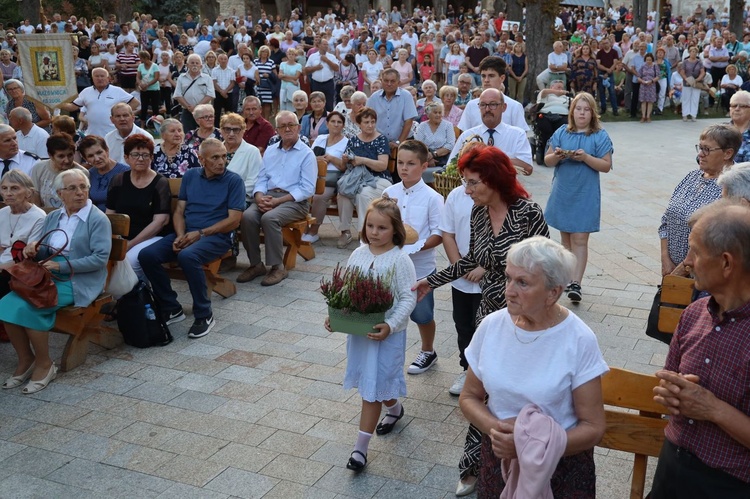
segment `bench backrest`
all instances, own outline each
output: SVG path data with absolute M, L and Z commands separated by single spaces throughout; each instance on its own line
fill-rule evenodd
M 128 242 L 126 238 L 128 236 L 130 227 L 130 216 L 123 214 L 108 214 L 107 216 L 110 222 L 112 229 L 112 246 L 109 259 L 110 262 L 120 261 L 124 260 L 127 252 L 127 244 Z
M 635 454 L 630 499 L 642 499 L 644 492 L 647 460 L 647 456 L 658 457 L 664 438 L 664 428 L 668 422 L 661 417 L 667 413 L 666 408 L 653 400 L 653 388 L 659 383 L 657 377 L 611 367 L 609 372 L 602 377 L 603 404 L 614 407 L 605 409 L 606 421 L 606 432 L 598 446 L 605 448 L 627 452 Z M 614 408 L 626 409 L 632 412 L 616 410 Z
M 315 195 L 321 195 L 325 192 L 326 184 L 325 186 L 328 165 L 326 161 L 321 157 L 316 157 L 317 169 L 317 176 L 315 190 Z
M 693 301 L 694 287 L 694 280 L 689 278 L 677 276 L 668 275 L 663 277 L 662 281 L 659 311 L 658 330 L 663 333 L 673 334 L 676 328 L 683 311 Z

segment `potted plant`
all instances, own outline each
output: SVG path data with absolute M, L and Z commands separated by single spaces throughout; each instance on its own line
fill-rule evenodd
M 321 281 L 321 291 L 328 305 L 329 319 L 331 330 L 348 334 L 365 335 L 374 331 L 372 326 L 385 322 L 385 312 L 393 306 L 393 294 L 391 290 L 391 283 L 392 275 L 376 276 L 355 267 L 343 269 L 337 265 L 330 280 L 324 277 Z

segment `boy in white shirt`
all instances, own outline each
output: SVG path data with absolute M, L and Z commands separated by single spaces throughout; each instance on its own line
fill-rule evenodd
M 417 140 L 407 140 L 399 146 L 397 158 L 397 170 L 402 181 L 384 190 L 383 195 L 397 200 L 404 223 L 409 225 L 420 235 L 416 245 L 419 250 L 410 254 L 418 280 L 436 272 L 436 247 L 442 243 L 442 235 L 439 227 L 441 222 L 443 202 L 442 196 L 423 182 L 422 175 L 428 166 L 428 150 L 426 145 Z M 407 370 L 408 374 L 419 374 L 431 368 L 437 362 L 437 355 L 433 346 L 436 328 L 434 317 L 434 297 L 431 291 L 425 298 L 418 302 L 410 317 L 418 326 L 421 339 L 421 350 L 417 357 Z

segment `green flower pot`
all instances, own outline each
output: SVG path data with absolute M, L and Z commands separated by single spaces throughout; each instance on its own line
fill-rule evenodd
M 350 312 L 339 309 L 334 309 L 329 306 L 328 308 L 330 324 L 330 328 L 334 331 L 349 334 L 365 336 L 370 333 L 376 332 L 373 328 L 374 325 L 385 322 L 385 312 L 368 314 L 363 314 L 354 312 Z

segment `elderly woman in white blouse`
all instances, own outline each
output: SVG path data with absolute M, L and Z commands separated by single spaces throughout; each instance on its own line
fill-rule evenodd
M 429 160 L 429 166 L 423 175 L 423 178 L 426 183 L 430 183 L 434 181 L 433 173 L 444 169 L 456 139 L 453 127 L 451 123 L 443 119 L 444 109 L 443 103 L 439 101 L 435 101 L 427 105 L 426 112 L 428 120 L 418 125 L 414 134 L 414 138 L 424 143 L 427 147 L 430 153 Z

